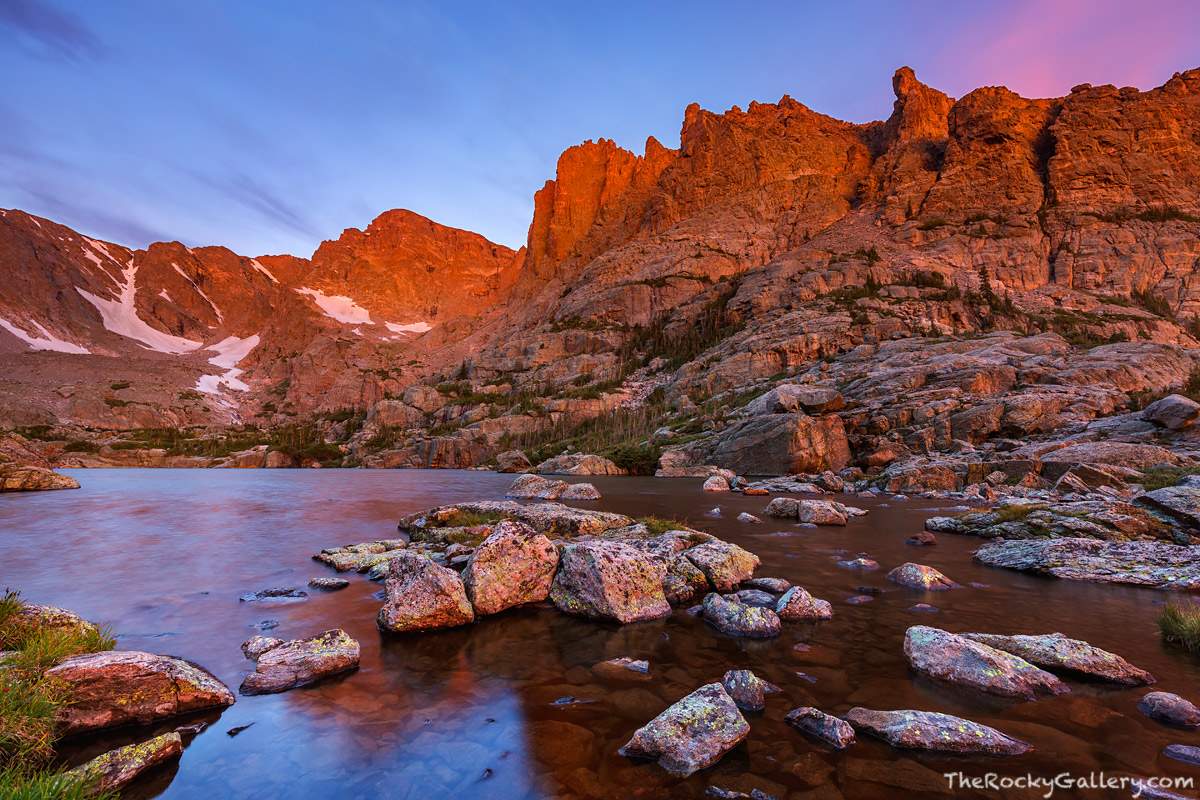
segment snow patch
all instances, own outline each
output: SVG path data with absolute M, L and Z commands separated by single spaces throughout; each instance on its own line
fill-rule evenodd
M 214 394 L 219 394 L 222 386 L 241 391 L 248 391 L 250 387 L 238 378 L 245 371 L 235 368 L 261 341 L 258 334 L 243 339 L 235 336 L 231 336 L 213 345 L 206 347 L 205 351 L 216 351 L 218 355 L 209 359 L 209 363 L 227 370 L 223 375 L 203 375 L 198 379 L 196 387 L 198 391 Z
M 280 283 L 273 274 L 256 259 L 251 259 L 250 263 L 253 268 L 268 277 L 273 283 Z
M 316 290 L 305 287 L 294 290 L 300 294 L 310 296 L 315 304 L 320 308 L 325 315 L 339 322 L 347 324 L 373 324 L 368 311 L 360 306 L 349 297 L 341 296 L 328 296 Z
M 98 250 L 111 261 L 119 263 L 118 259 L 111 254 L 104 243 L 85 236 L 82 236 L 83 240 L 94 249 Z
M 77 292 L 98 309 L 107 330 L 138 341 L 150 349 L 161 353 L 176 354 L 197 350 L 203 343 L 169 334 L 155 329 L 137 316 L 135 301 L 135 283 L 137 268 L 132 257 L 123 271 L 117 299 L 102 298 L 76 286 Z M 111 258 L 101 243 L 88 239 L 93 246 L 97 245 Z
M 166 289 L 165 288 L 160 291 L 159 296 L 168 301 L 168 302 L 172 302 L 172 301 Z
M 423 333 L 432 330 L 432 326 L 422 320 L 421 322 L 412 323 L 403 325 L 394 323 L 386 322 L 384 324 L 388 329 L 395 333 L 407 334 L 416 333 Z
M 51 334 L 46 328 L 36 321 L 28 322 L 42 333 L 40 337 L 26 332 L 0 317 L 0 326 L 31 346 L 36 351 L 50 351 L 77 354 L 90 354 L 89 350 L 78 345 L 59 339 Z

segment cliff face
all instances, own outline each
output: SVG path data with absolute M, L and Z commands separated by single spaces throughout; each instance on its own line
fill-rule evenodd
M 136 252 L 12 210 L 0 218 L 0 364 L 14 377 L 0 391 L 24 419 L 48 417 L 120 425 L 249 419 L 272 425 L 326 410 L 400 403 L 388 413 L 409 423 L 456 424 L 464 419 L 415 389 L 458 377 L 514 387 L 580 385 L 617 372 L 617 352 L 630 327 L 664 323 L 670 336 L 685 337 L 705 315 L 721 309 L 722 324 L 744 328 L 738 352 L 722 352 L 720 363 L 688 363 L 668 382 L 700 393 L 773 374 L 853 344 L 904 331 L 975 331 L 998 322 L 979 299 L 986 288 L 1007 316 L 998 323 L 1027 332 L 1083 327 L 1093 335 L 1193 342 L 1166 314 L 1183 321 L 1200 313 L 1200 69 L 1185 73 L 1150 91 L 1081 85 L 1065 98 L 1025 99 L 1002 87 L 983 87 L 957 100 L 921 83 L 909 68 L 892 77 L 895 100 L 888 118 L 860 126 L 819 114 L 788 97 L 718 113 L 687 107 L 676 150 L 649 139 L 641 156 L 602 139 L 570 148 L 559 157 L 555 177 L 536 193 L 527 246 L 517 252 L 400 209 L 384 213 L 363 230 L 350 229 L 306 259 L 289 256 L 244 257 L 222 248 L 160 243 Z M 146 377 L 146 392 L 124 406 L 106 402 L 115 362 Z M 54 392 L 63 384 L 80 384 L 69 400 Z M 886 288 L 880 296 L 861 296 L 868 283 Z

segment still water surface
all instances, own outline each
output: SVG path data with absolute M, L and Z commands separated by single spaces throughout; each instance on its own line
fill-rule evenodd
M 672 516 L 750 549 L 763 559 L 757 575 L 783 577 L 834 603 L 835 619 L 818 625 L 786 624 L 778 639 L 759 641 L 724 636 L 681 610 L 668 619 L 622 627 L 573 619 L 544 606 L 512 610 L 460 629 L 402 638 L 383 635 L 374 627 L 381 585 L 353 575 L 351 588 L 290 603 L 242 603 L 238 596 L 266 587 L 303 587 L 311 577 L 333 573 L 310 558 L 323 547 L 394 537 L 398 517 L 446 502 L 502 498 L 512 476 L 456 471 L 74 470 L 82 490 L 0 496 L 0 585 L 18 589 L 32 602 L 62 606 L 115 626 L 121 648 L 178 655 L 208 668 L 234 689 L 252 668 L 238 648 L 269 619 L 279 623 L 269 634 L 290 640 L 340 626 L 362 644 L 362 668 L 349 676 L 279 695 L 243 698 L 221 714 L 200 715 L 210 725 L 189 741 L 179 765 L 142 781 L 125 795 L 140 798 L 388 798 L 703 797 L 710 784 L 782 797 L 869 798 L 948 796 L 944 772 L 1087 776 L 1090 772 L 1200 777 L 1200 770 L 1158 755 L 1168 743 L 1200 744 L 1200 733 L 1167 729 L 1135 711 L 1145 691 L 1069 680 L 1070 694 L 1034 703 L 1004 701 L 931 683 L 909 673 L 902 654 L 903 631 L 912 624 L 936 625 L 956 632 L 1037 633 L 1060 631 L 1118 653 L 1158 677 L 1158 688 L 1197 700 L 1200 659 L 1160 644 L 1153 621 L 1160 595 L 1152 591 L 1043 579 L 974 565 L 969 554 L 978 541 L 945 535 L 934 548 L 913 548 L 901 543 L 947 506 L 915 501 L 861 501 L 872 512 L 842 528 L 804 529 L 768 518 L 764 526 L 736 522 L 737 512 L 761 513 L 767 499 L 702 493 L 698 479 L 595 478 L 605 500 L 581 505 L 638 516 Z M 747 668 L 782 687 L 761 714 L 747 713 L 751 735 L 714 767 L 683 780 L 616 753 L 638 727 L 685 694 L 735 668 Z M 884 709 L 912 708 L 966 716 L 1033 743 L 1033 752 L 1003 761 L 917 756 L 865 739 L 840 755 L 805 738 L 781 720 L 800 704 L 839 714 L 856 705 Z M 988 585 L 926 594 L 889 585 L 885 572 L 909 559 L 934 566 L 958 582 Z M 621 655 L 650 661 L 652 678 L 640 685 L 598 682 L 590 667 Z M 68 748 L 70 762 L 179 725 L 174 722 Z M 847 570 L 835 562 L 863 550 L 882 565 L 872 573 Z M 1054 797 L 1128 797 L 1129 792 L 1055 791 Z M 846 605 L 860 587 L 883 589 L 871 603 Z M 921 601 L 937 606 L 937 615 L 908 610 Z M 1003 797 L 1042 796 L 1040 792 L 1005 792 Z M 723 519 L 703 515 L 719 502 Z

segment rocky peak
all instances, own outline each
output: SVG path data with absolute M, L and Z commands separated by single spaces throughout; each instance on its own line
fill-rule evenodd
M 920 82 L 911 68 L 906 66 L 898 69 L 893 78 L 893 87 L 896 97 L 892 114 L 887 123 L 888 138 L 891 144 L 902 144 L 916 140 L 945 140 L 948 136 L 948 114 L 954 102 L 953 98 Z

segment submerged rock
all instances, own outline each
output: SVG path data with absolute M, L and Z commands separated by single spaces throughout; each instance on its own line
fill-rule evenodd
M 1162 722 L 1181 727 L 1194 727 L 1200 724 L 1200 710 L 1192 703 L 1176 694 L 1160 691 L 1156 691 L 1143 696 L 1137 705 L 1138 710 L 1150 717 Z
M 765 706 L 765 694 L 782 691 L 777 686 L 759 678 L 751 670 L 730 670 L 725 673 L 722 680 L 722 685 L 726 692 L 738 707 L 744 710 L 761 711 Z
M 182 739 L 178 732 L 170 732 L 141 743 L 128 745 L 105 753 L 80 766 L 70 770 L 66 774 L 80 780 L 92 781 L 92 789 L 95 794 L 118 791 L 138 777 L 158 765 L 181 755 L 183 751 Z
M 1000 696 L 1032 700 L 1069 691 L 1069 687 L 1053 675 L 1038 668 L 1019 657 L 976 641 L 939 629 L 926 626 L 913 626 L 906 631 L 904 652 L 909 665 L 914 669 L 936 679 Z
M 821 740 L 838 749 L 844 749 L 855 742 L 854 728 L 845 721 L 812 707 L 799 707 L 785 715 L 784 720 L 803 732 Z
M 1189 590 L 1200 589 L 1200 546 L 1184 546 L 1155 542 L 1109 542 L 1086 538 L 1062 538 L 1047 540 L 1012 540 L 986 542 L 974 555 L 974 561 L 985 565 L 1001 567 L 1073 580 L 1142 585 L 1165 589 Z
M 239 690 L 242 695 L 254 695 L 280 692 L 315 682 L 322 678 L 359 668 L 360 645 L 340 629 L 333 629 L 309 638 L 279 643 L 266 649 L 254 648 L 255 655 L 246 655 L 257 663 L 256 671 L 245 678 Z
M 278 600 L 283 601 L 300 600 L 308 597 L 307 593 L 300 589 L 296 588 L 269 588 L 249 594 L 243 595 L 238 599 L 242 602 L 254 602 Z
M 261 655 L 276 647 L 284 644 L 284 640 L 271 637 L 256 636 L 241 645 L 241 649 L 246 659 L 251 660 L 256 660 Z
M 935 591 L 959 588 L 959 585 L 935 569 L 924 565 L 908 562 L 892 570 L 887 576 L 888 580 L 910 588 L 928 591 Z
M 236 697 L 223 683 L 205 669 L 182 659 L 134 651 L 109 651 L 72 657 L 45 672 L 47 676 L 63 681 L 67 688 L 65 700 L 58 710 L 57 721 L 59 732 L 66 737 L 127 724 L 143 724 L 189 712 L 232 705 Z
M 386 600 L 379 612 L 377 622 L 380 629 L 395 633 L 424 631 L 474 622 L 474 612 L 459 574 L 414 552 L 402 551 L 391 563 L 385 585 Z
M 551 586 L 550 598 L 561 611 L 591 618 L 610 619 L 624 623 L 669 616 L 672 611 L 663 591 L 663 582 L 667 574 L 666 563 L 660 558 L 619 542 L 590 541 L 565 545 L 561 550 L 559 568 Z
M 746 512 L 742 512 L 737 517 L 737 521 L 747 523 L 762 524 L 762 520 L 755 516 Z
M 712 683 L 698 689 L 680 700 L 636 732 L 631 739 L 619 752 L 624 756 L 656 759 L 663 768 L 673 773 L 685 776 L 712 765 L 748 735 L 750 727 L 720 683 Z
M 642 682 L 650 680 L 649 669 L 649 662 L 645 660 L 637 660 L 627 657 L 621 657 L 598 663 L 592 667 L 593 672 L 598 678 L 621 681 L 631 681 Z
M 855 706 L 843 718 L 857 729 L 883 739 L 893 746 L 943 752 L 978 753 L 993 755 L 1018 755 L 1031 749 L 1031 745 L 990 727 L 951 715 L 913 710 L 877 711 Z
M 815 598 L 805 588 L 796 586 L 790 589 L 778 600 L 775 610 L 780 619 L 791 621 L 832 619 L 833 614 L 831 604 L 827 601 Z
M 1009 636 L 973 633 L 959 635 L 1014 655 L 1042 668 L 1067 670 L 1108 681 L 1132 686 L 1152 684 L 1156 681 L 1151 674 L 1132 665 L 1116 654 L 1095 647 L 1084 641 L 1071 639 L 1060 633 L 1040 635 L 1019 635 Z
M 705 620 L 719 630 L 730 635 L 754 638 L 768 638 L 778 635 L 781 628 L 779 616 L 772 609 L 753 607 L 728 600 L 715 592 L 707 595 L 703 602 L 703 615 Z
M 551 585 L 559 560 L 558 550 L 545 536 L 520 523 L 506 520 L 495 526 L 492 532 L 470 556 L 462 573 L 462 578 L 466 593 L 476 613 L 482 615 L 493 614 L 518 605 L 545 600 L 549 595 Z

